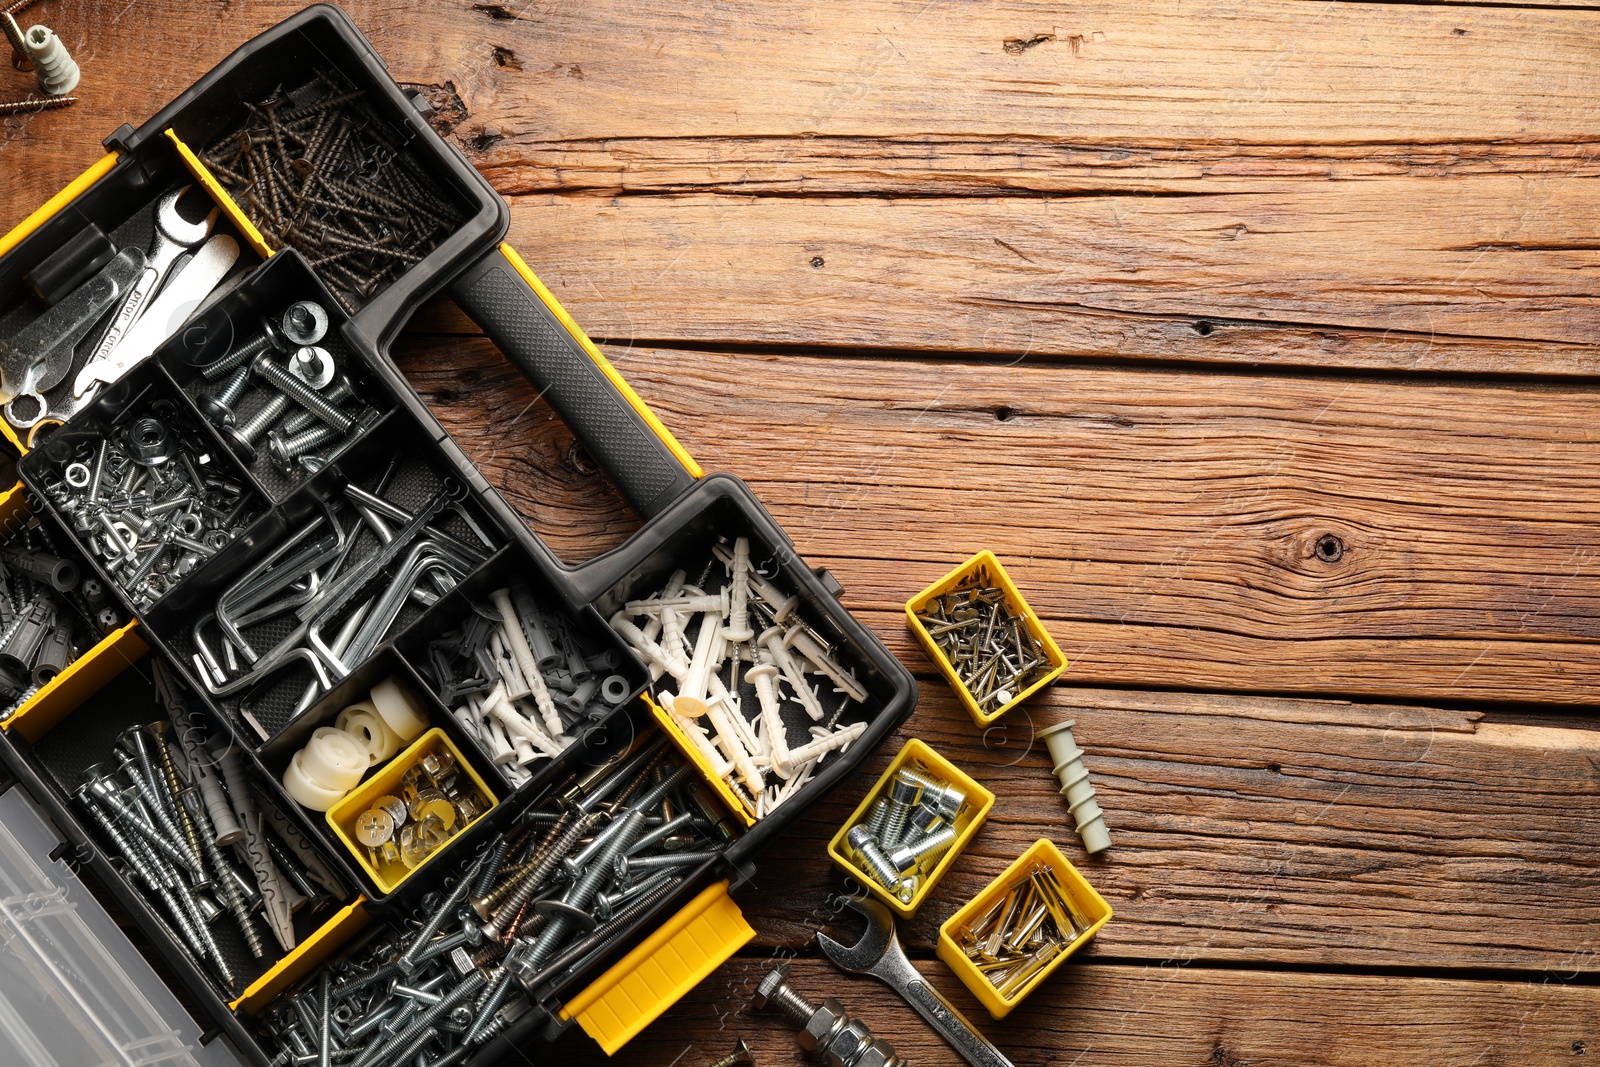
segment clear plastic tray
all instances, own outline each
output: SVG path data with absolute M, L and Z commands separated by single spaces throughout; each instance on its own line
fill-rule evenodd
M 66 864 L 49 858 L 61 840 L 19 788 L 0 794 L 0 1063 L 27 1067 L 233 1067 L 244 1062 L 220 1039 L 201 1047 L 199 1029 L 151 968 Z

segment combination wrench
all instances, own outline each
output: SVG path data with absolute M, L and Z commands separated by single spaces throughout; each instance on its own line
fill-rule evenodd
M 856 945 L 847 947 L 819 932 L 816 936 L 819 946 L 832 962 L 846 971 L 870 974 L 890 985 L 971 1067 L 1014 1067 L 1011 1061 L 971 1026 L 964 1016 L 927 982 L 906 956 L 899 942 L 892 915 L 886 907 L 875 900 L 847 897 L 844 902 L 867 919 L 867 930 Z

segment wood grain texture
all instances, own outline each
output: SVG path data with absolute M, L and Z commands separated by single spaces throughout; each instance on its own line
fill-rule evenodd
M 833 568 L 858 608 L 910 662 L 922 662 L 897 615 L 905 599 L 980 547 L 1001 555 L 1072 661 L 1068 683 L 1343 694 L 1410 700 L 1486 700 L 1594 704 L 1600 678 L 1600 575 L 1593 546 L 1600 466 L 1590 430 L 1571 413 L 1590 388 L 1464 385 L 957 362 L 930 363 L 611 348 L 611 357 L 703 465 L 744 476 L 812 561 Z M 468 452 L 566 559 L 586 558 L 598 527 L 618 541 L 630 527 L 619 502 L 571 448 L 570 435 L 496 351 L 479 339 L 416 340 L 401 364 Z M 1315 556 L 1315 541 L 1331 534 L 1343 547 L 1336 563 Z
M 1514 982 L 1287 974 L 1166 964 L 1123 966 L 1071 961 L 1003 1021 L 992 1021 L 939 962 L 921 964 L 925 974 L 1019 1067 L 1128 1067 L 1161 1064 L 1225 1067 L 1398 1064 L 1493 1065 L 1500 1067 L 1583 1063 L 1599 1043 L 1600 990 L 1549 980 Z M 740 959 L 726 966 L 627 1047 L 628 1062 L 701 1067 L 731 1050 L 736 1037 L 745 1038 L 763 1067 L 799 1067 L 809 1064 L 782 1019 L 748 1010 L 749 995 L 772 960 Z M 915 1067 L 960 1067 L 962 1062 L 893 992 L 869 977 L 842 976 L 822 960 L 793 960 L 792 984 L 815 1001 L 832 994 Z M 581 1067 L 611 1063 L 581 1036 L 561 1046 L 561 1063 Z

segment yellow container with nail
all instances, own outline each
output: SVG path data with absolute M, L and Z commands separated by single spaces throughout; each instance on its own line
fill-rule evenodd
M 1085 879 L 1050 840 L 1040 838 L 988 886 L 941 925 L 936 950 L 938 955 L 996 1019 L 1003 1018 L 1102 928 L 1113 916 L 1111 906 Z M 1082 930 L 1044 965 L 1014 989 L 1002 989 L 969 957 L 962 944 L 962 934 L 1004 902 L 1013 889 L 1024 891 L 1036 868 L 1051 871 L 1071 913 L 1068 921 Z
M 905 607 L 908 626 L 929 657 L 951 685 L 969 714 L 979 726 L 987 726 L 1060 676 L 1068 666 L 1066 658 L 992 552 L 984 549 L 909 600 Z M 935 600 L 949 593 L 985 584 L 1002 590 L 1004 603 L 1011 614 L 1019 619 L 1037 643 L 1048 668 L 1003 704 L 986 711 L 978 699 L 986 694 L 973 693 L 939 645 L 921 617 Z
M 907 742 L 849 818 L 829 842 L 828 854 L 839 867 L 858 880 L 895 912 L 904 918 L 912 916 L 987 819 L 996 799 L 994 794 L 920 740 L 913 738 Z M 925 875 L 910 901 L 902 900 L 865 870 L 847 843 L 847 836 L 852 828 L 865 822 L 876 800 L 887 793 L 896 774 L 906 767 L 918 769 L 959 789 L 968 800 L 955 820 L 956 836 Z
M 345 845 L 360 867 L 383 893 L 391 893 L 408 878 L 447 851 L 452 840 L 459 837 L 497 805 L 498 799 L 440 727 L 435 727 L 424 733 L 405 750 L 330 808 L 325 815 L 326 822 L 337 839 Z M 356 838 L 356 822 L 380 797 L 400 795 L 407 772 L 429 754 L 438 751 L 447 751 L 455 761 L 457 773 L 464 775 L 486 802 L 482 810 L 464 823 L 450 826 L 450 836 L 416 865 L 408 868 L 401 862 L 374 861 L 368 850 Z M 394 832 L 397 839 L 401 829 L 395 826 Z

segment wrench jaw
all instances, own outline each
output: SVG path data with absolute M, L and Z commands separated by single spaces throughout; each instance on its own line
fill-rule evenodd
M 842 969 L 855 973 L 868 973 L 898 948 L 898 942 L 892 916 L 885 906 L 874 900 L 851 896 L 844 899 L 846 904 L 867 919 L 867 929 L 856 945 L 848 947 L 819 932 L 816 937 L 819 946 L 832 962 Z

